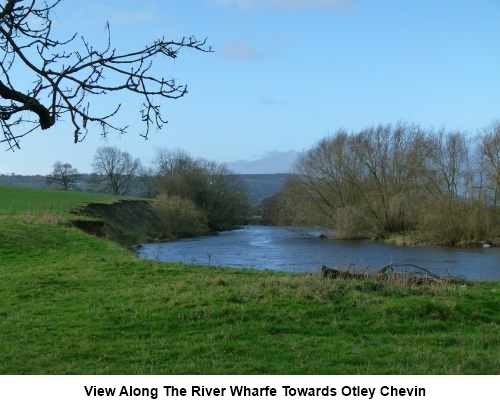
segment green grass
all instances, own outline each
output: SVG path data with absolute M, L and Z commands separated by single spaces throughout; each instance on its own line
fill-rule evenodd
M 25 214 L 44 215 L 48 214 L 65 216 L 75 209 L 81 207 L 90 202 L 95 202 L 109 204 L 128 197 L 121 197 L 102 194 L 96 194 L 48 189 L 43 189 L 8 186 L 0 186 L 0 215 L 12 214 Z
M 43 217 L 26 215 L 19 216 L 5 215 L 0 220 L 0 374 L 497 374 L 500 367 L 500 295 L 498 282 L 477 282 L 466 285 L 409 285 L 372 280 L 329 280 L 313 275 L 214 268 L 140 260 L 127 249 L 113 242 L 96 238 L 70 227 L 44 222 Z

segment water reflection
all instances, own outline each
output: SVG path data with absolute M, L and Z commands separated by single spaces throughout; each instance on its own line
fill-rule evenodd
M 445 271 L 471 279 L 481 279 L 500 280 L 500 249 L 470 248 L 450 248 L 438 246 L 398 246 L 370 241 L 341 241 L 319 238 L 324 231 L 319 228 L 300 228 L 252 226 L 244 229 L 228 232 L 223 232 L 216 236 L 186 239 L 165 243 L 155 243 L 144 245 L 138 252 L 140 257 L 170 262 L 178 262 L 228 267 L 278 270 L 296 272 L 317 272 L 323 264 L 345 268 L 350 265 L 357 269 L 377 270 L 386 265 L 393 262 L 400 264 L 414 264 L 439 273 Z

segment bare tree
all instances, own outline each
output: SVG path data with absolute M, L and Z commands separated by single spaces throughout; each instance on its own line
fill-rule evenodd
M 218 230 L 229 229 L 236 224 L 243 224 L 248 213 L 250 198 L 246 187 L 239 177 L 225 165 L 212 161 L 197 159 L 197 165 L 202 175 L 202 181 L 198 183 L 198 195 L 195 201 L 207 212 L 209 223 L 212 229 Z
M 91 182 L 93 187 L 96 191 L 118 195 L 126 195 L 131 193 L 137 185 L 138 176 L 141 168 L 141 164 L 139 159 L 133 159 L 131 155 L 127 152 L 123 152 L 115 147 L 101 147 L 97 149 L 92 166 L 94 171 L 94 175 Z
M 379 223 L 383 231 L 394 232 L 404 232 L 415 226 L 416 217 L 415 206 L 415 201 L 421 197 L 425 183 L 427 171 L 426 167 L 429 151 L 426 133 L 415 125 L 399 123 L 393 126 L 389 125 L 384 126 L 370 127 L 362 131 L 359 135 L 361 139 L 357 152 L 366 165 L 370 188 L 371 212 Z
M 78 180 L 80 176 L 77 169 L 73 168 L 71 164 L 58 161 L 54 163 L 52 173 L 46 176 L 47 183 L 55 185 L 59 188 L 65 190 L 69 190 Z
M 169 196 L 177 196 L 194 202 L 197 207 L 205 212 L 210 229 L 216 231 L 230 228 L 237 224 L 242 224 L 248 211 L 249 203 L 249 196 L 245 186 L 234 173 L 223 164 L 203 159 L 194 159 L 186 152 L 178 149 L 170 150 L 164 148 L 158 149 L 153 163 L 158 177 L 158 191 Z
M 284 223 L 321 224 L 335 229 L 337 237 L 347 238 L 368 237 L 385 237 L 397 234 L 411 235 L 414 239 L 446 244 L 474 243 L 498 237 L 500 219 L 497 208 L 500 204 L 500 125 L 497 121 L 483 130 L 475 144 L 461 131 L 426 131 L 415 125 L 401 122 L 394 125 L 374 126 L 349 134 L 342 130 L 319 141 L 314 147 L 300 155 L 295 165 L 295 174 L 289 178 L 282 193 L 264 207 L 268 222 Z M 289 207 L 288 200 L 295 208 L 286 210 L 287 218 L 283 219 L 280 212 Z M 477 150 L 476 155 L 470 151 L 471 147 Z M 471 168 L 477 167 L 476 174 Z
M 153 161 L 154 169 L 158 178 L 158 187 L 159 191 L 168 191 L 169 195 L 177 195 L 186 198 L 194 199 L 195 188 L 194 190 L 193 182 L 188 179 L 193 177 L 194 173 L 199 172 L 196 167 L 195 161 L 187 152 L 180 149 L 170 150 L 166 148 L 156 149 L 156 154 Z
M 157 148 L 153 164 L 155 170 L 158 176 L 165 176 L 188 170 L 194 165 L 194 160 L 187 152 L 181 149 L 176 149 L 172 150 L 165 148 Z
M 497 208 L 500 203 L 500 121 L 494 122 L 488 127 L 484 129 L 480 137 L 479 152 L 483 165 L 487 188 L 491 197 L 491 203 L 494 215 L 496 219 Z
M 431 159 L 431 172 L 435 178 L 434 184 L 431 192 L 445 197 L 449 202 L 460 197 L 464 199 L 468 196 L 467 184 L 470 176 L 469 172 L 469 153 L 466 134 L 458 131 L 450 132 L 445 132 L 443 129 L 431 135 L 432 151 L 430 155 Z
M 299 156 L 295 165 L 295 170 L 300 176 L 308 191 L 305 195 L 310 199 L 325 216 L 334 219 L 336 210 L 358 204 L 362 196 L 360 190 L 363 186 L 364 170 L 364 164 L 356 154 L 355 138 L 351 136 L 344 130 L 339 130 L 333 135 L 320 140 L 316 146 Z
M 175 59 L 183 47 L 210 53 L 212 48 L 205 46 L 206 40 L 200 41 L 193 37 L 183 38 L 179 41 L 167 41 L 163 37 L 138 50 L 122 53 L 111 46 L 109 25 L 106 26 L 107 40 L 103 49 L 97 49 L 82 37 L 77 41 L 77 34 L 65 40 L 53 38 L 52 21 L 53 11 L 62 0 L 4 0 L 0 10 L 0 98 L 0 124 L 4 133 L 0 142 L 6 142 L 10 149 L 19 148 L 19 139 L 38 128 L 44 130 L 52 127 L 59 118 L 68 116 L 74 130 L 74 143 L 84 139 L 88 131 L 88 123 L 99 125 L 101 134 L 104 138 L 110 131 L 125 132 L 128 126 L 113 120 L 120 108 L 120 104 L 112 106 L 108 112 L 90 111 L 93 101 L 112 92 L 126 92 L 138 95 L 142 102 L 141 112 L 144 129 L 140 136 L 147 138 L 151 127 L 161 128 L 166 122 L 158 99 L 177 99 L 187 94 L 187 85 L 178 84 L 174 79 L 154 77 L 154 64 L 159 56 Z

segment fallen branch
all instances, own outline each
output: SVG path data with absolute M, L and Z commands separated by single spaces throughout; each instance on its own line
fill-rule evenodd
M 352 279 L 360 279 L 365 278 L 366 274 L 357 273 L 353 273 L 349 271 L 349 267 L 350 268 L 352 264 L 348 265 L 348 270 L 343 270 L 336 268 L 329 268 L 325 265 L 324 264 L 321 268 L 322 273 L 324 277 L 333 279 L 337 278 Z
M 331 279 L 345 279 L 349 280 L 358 279 L 370 279 L 385 280 L 404 279 L 414 284 L 442 283 L 444 282 L 462 284 L 466 283 L 465 279 L 451 274 L 447 271 L 443 274 L 436 274 L 427 269 L 417 265 L 411 264 L 401 264 L 391 263 L 374 272 L 367 272 L 368 267 L 361 272 L 352 272 L 348 270 L 355 265 L 350 264 L 346 271 L 336 267 L 329 268 L 324 264 L 321 269 L 323 277 Z M 396 271 L 396 268 L 400 268 L 411 269 L 406 271 Z

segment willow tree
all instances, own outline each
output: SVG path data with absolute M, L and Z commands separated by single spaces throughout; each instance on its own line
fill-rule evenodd
M 500 121 L 496 121 L 482 131 L 479 140 L 479 146 L 480 162 L 483 172 L 485 184 L 484 185 L 487 197 L 487 204 L 491 206 L 495 226 L 500 222 L 500 219 L 497 217 L 500 204 Z
M 124 133 L 129 126 L 116 119 L 121 104 L 111 105 L 108 112 L 91 108 L 95 99 L 105 98 L 111 93 L 121 92 L 137 95 L 141 101 L 140 111 L 144 127 L 140 135 L 147 138 L 151 128 L 160 128 L 167 122 L 159 102 L 163 99 L 177 99 L 187 94 L 187 86 L 169 78 L 158 77 L 153 73 L 160 56 L 175 59 L 183 47 L 210 53 L 211 49 L 205 45 L 205 40 L 200 41 L 193 37 L 183 38 L 178 41 L 171 41 L 161 38 L 139 49 L 122 52 L 114 48 L 111 43 L 109 25 L 106 26 L 107 37 L 101 49 L 90 44 L 86 39 L 75 34 L 65 39 L 55 37 L 52 31 L 54 10 L 62 0 L 4 0 L 0 10 L 0 123 L 3 135 L 0 141 L 8 144 L 8 149 L 19 148 L 19 139 L 38 129 L 47 130 L 63 117 L 72 123 L 74 143 L 86 138 L 89 123 L 96 123 L 104 137 L 111 131 Z

